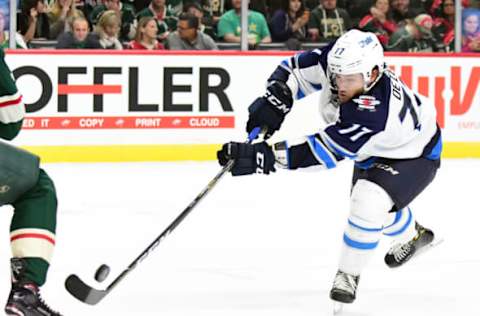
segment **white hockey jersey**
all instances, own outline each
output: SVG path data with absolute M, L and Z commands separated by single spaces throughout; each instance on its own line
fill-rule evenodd
M 282 163 L 290 169 L 319 165 L 329 168 L 335 167 L 338 161 L 344 158 L 356 160 L 356 165 L 362 168 L 368 168 L 376 158 L 407 159 L 422 157 L 434 160 L 439 159 L 442 146 L 440 130 L 436 122 L 436 110 L 434 105 L 427 99 L 419 95 L 407 87 L 393 72 L 386 70 L 374 86 L 365 94 L 356 96 L 349 102 L 339 105 L 336 92 L 331 86 L 327 70 L 327 55 L 334 43 L 330 43 L 327 47 L 301 53 L 283 61 L 268 80 L 281 80 L 287 83 L 295 99 L 299 99 L 316 92 L 320 92 L 320 110 L 325 121 L 329 124 L 317 134 L 306 136 L 302 139 L 286 142 L 287 155 Z

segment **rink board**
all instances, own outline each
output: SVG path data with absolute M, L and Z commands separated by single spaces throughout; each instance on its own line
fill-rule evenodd
M 211 160 L 222 143 L 231 140 L 244 140 L 248 105 L 264 91 L 265 80 L 280 61 L 291 56 L 291 52 L 200 52 L 133 52 L 55 51 L 42 50 L 38 51 L 8 51 L 7 60 L 16 78 L 28 110 L 22 133 L 16 140 L 16 144 L 38 153 L 44 161 L 53 162 L 80 161 L 144 161 Z M 480 75 L 479 56 L 467 54 L 388 54 L 387 61 L 391 68 L 398 73 L 407 84 L 436 103 L 438 123 L 442 127 L 445 146 L 444 157 L 480 157 Z M 299 101 L 287 118 L 282 129 L 272 141 L 286 139 L 315 133 L 319 128 L 318 95 L 313 95 Z

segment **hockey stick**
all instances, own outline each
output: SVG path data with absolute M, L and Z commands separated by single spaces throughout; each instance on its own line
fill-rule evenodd
M 65 282 L 65 286 L 68 292 L 80 301 L 91 305 L 95 305 L 100 301 L 108 294 L 133 270 L 159 245 L 161 241 L 169 235 L 187 216 L 194 208 L 214 187 L 223 176 L 226 173 L 234 166 L 234 160 L 230 160 L 195 198 L 159 236 L 122 272 L 103 290 L 96 289 L 88 285 L 80 279 L 77 275 L 73 274 L 69 275 Z M 249 134 L 247 143 L 251 143 L 260 134 L 261 130 L 258 126 Z M 102 269 L 103 265 L 97 271 L 97 275 Z

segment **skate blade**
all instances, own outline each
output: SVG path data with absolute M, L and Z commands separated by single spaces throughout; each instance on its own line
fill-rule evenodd
M 336 315 L 340 315 L 343 311 L 344 307 L 344 303 L 338 302 L 335 301 L 333 304 L 333 314 L 334 316 Z
M 444 238 L 440 237 L 435 237 L 433 241 L 429 244 L 422 248 L 418 250 L 412 258 L 411 261 L 415 260 L 419 257 L 423 255 L 439 245 L 444 242 Z

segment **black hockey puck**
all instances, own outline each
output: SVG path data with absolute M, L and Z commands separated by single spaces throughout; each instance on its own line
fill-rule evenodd
M 110 272 L 110 268 L 108 265 L 104 264 L 102 264 L 97 270 L 94 277 L 97 282 L 103 282 L 108 276 Z

